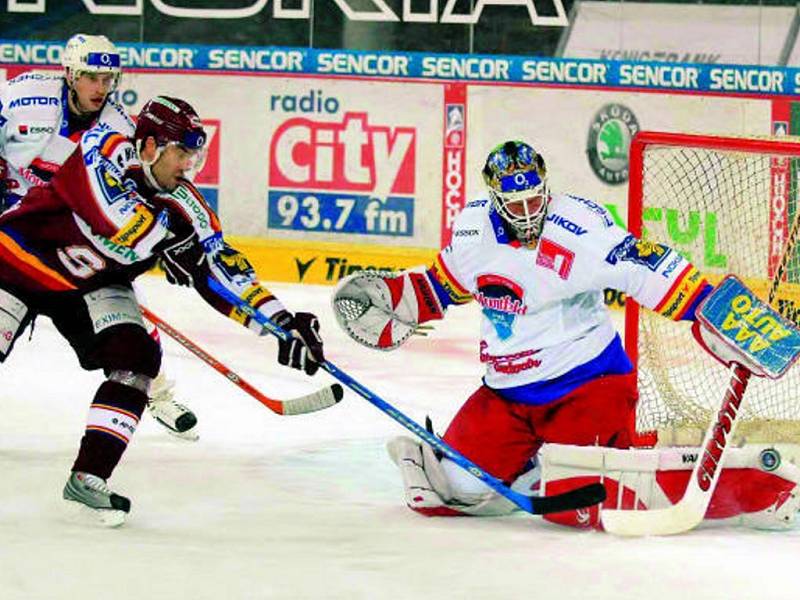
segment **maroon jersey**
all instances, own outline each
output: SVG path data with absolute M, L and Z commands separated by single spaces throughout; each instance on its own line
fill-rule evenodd
M 169 236 L 167 210 L 158 211 L 151 206 L 152 194 L 143 183 L 141 164 L 131 140 L 105 125 L 99 125 L 85 132 L 77 147 L 48 185 L 30 190 L 23 200 L 0 217 L 0 281 L 23 291 L 67 291 L 94 288 L 109 282 L 132 279 L 153 264 L 153 247 Z
M 224 241 L 219 221 L 195 187 L 184 179 L 173 192 L 154 192 L 145 184 L 140 161 L 131 139 L 114 131 L 108 125 L 100 124 L 84 133 L 76 149 L 47 185 L 30 190 L 22 201 L 0 216 L 0 285 L 24 292 L 62 292 L 95 289 L 109 284 L 132 280 L 155 263 L 154 253 L 177 233 L 182 237 L 194 233 L 206 259 L 195 265 L 194 286 L 207 302 L 224 314 L 254 329 L 261 330 L 250 318 L 208 288 L 207 278 L 212 277 L 268 317 L 285 308 L 259 281 L 246 258 Z

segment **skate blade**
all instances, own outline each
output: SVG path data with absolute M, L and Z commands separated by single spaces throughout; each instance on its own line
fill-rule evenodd
M 124 524 L 128 513 L 119 510 L 109 509 L 93 509 L 79 502 L 68 500 L 64 500 L 65 512 L 69 521 L 81 525 L 89 525 L 107 528 L 118 528 Z
M 183 432 L 179 432 L 166 426 L 164 427 L 170 435 L 181 440 L 189 442 L 195 442 L 199 440 L 199 435 L 193 428 Z
M 195 442 L 199 440 L 199 435 L 195 426 L 185 431 L 181 432 L 173 428 L 168 424 L 162 420 L 156 417 L 154 417 L 157 422 L 164 427 L 165 430 L 171 435 L 184 441 Z

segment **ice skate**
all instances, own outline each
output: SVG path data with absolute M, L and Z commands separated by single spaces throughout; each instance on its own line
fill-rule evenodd
M 83 472 L 72 472 L 63 490 L 63 498 L 68 502 L 70 511 L 82 518 L 88 518 L 106 527 L 120 527 L 125 521 L 126 516 L 130 511 L 131 503 L 129 499 L 111 491 L 104 480 L 97 476 Z
M 148 406 L 149 413 L 174 436 L 189 441 L 197 441 L 199 437 L 197 430 L 197 417 L 190 409 L 174 400 L 174 382 L 168 379 L 161 373 L 153 381 Z

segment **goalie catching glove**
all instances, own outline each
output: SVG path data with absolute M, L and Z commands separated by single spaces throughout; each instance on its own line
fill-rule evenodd
M 352 339 L 372 349 L 391 350 L 400 346 L 413 334 L 425 335 L 429 328 L 420 325 L 431 320 L 444 318 L 443 307 L 426 272 L 422 269 L 414 269 L 397 274 L 375 271 L 360 271 L 340 280 L 333 296 L 333 307 L 338 323 Z
M 284 310 L 273 315 L 272 320 L 292 336 L 288 340 L 278 339 L 279 346 L 278 359 L 280 364 L 299 370 L 303 370 L 309 375 L 314 375 L 325 360 L 322 340 L 319 334 L 320 327 L 317 317 L 312 313 L 299 312 L 294 315 Z

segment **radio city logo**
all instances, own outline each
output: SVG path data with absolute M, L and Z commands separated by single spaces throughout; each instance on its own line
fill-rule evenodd
M 332 189 L 356 192 L 368 192 L 381 199 L 392 194 L 413 194 L 415 187 L 415 171 L 416 129 L 409 127 L 370 126 L 367 114 L 346 112 L 341 122 L 318 122 L 303 118 L 290 119 L 283 123 L 273 135 L 270 152 L 270 185 L 303 189 Z
M 482 312 L 493 325 L 498 336 L 502 340 L 507 340 L 513 333 L 513 326 L 517 316 L 526 314 L 527 308 L 523 302 L 524 290 L 519 284 L 508 278 L 495 274 L 478 275 L 477 282 L 478 291 L 475 296 L 476 301 L 483 307 Z
M 414 208 L 417 132 L 413 127 L 378 125 L 370 123 L 366 112 L 346 112 L 340 117 L 325 121 L 299 117 L 287 119 L 275 130 L 270 143 L 268 212 L 268 226 L 272 228 L 335 233 L 350 233 L 395 236 L 412 236 L 414 231 Z

